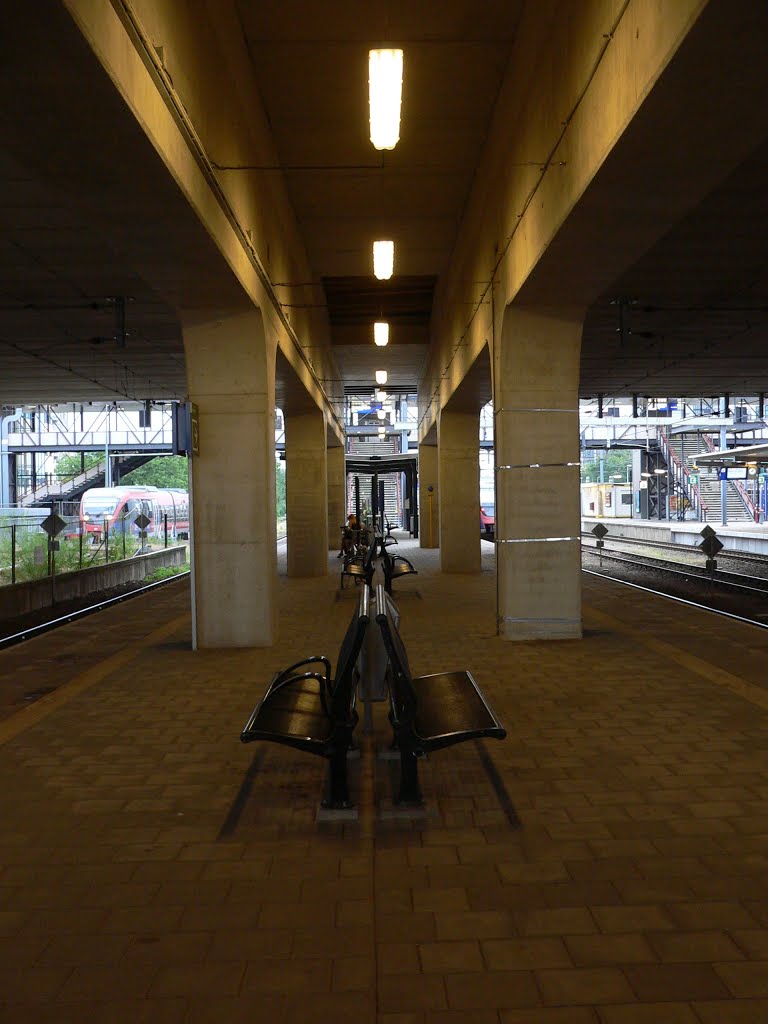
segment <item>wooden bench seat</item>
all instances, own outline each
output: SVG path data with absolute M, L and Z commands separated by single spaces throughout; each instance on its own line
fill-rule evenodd
M 394 607 L 381 584 L 376 591 L 376 618 L 389 659 L 390 719 L 394 731 L 395 743 L 400 752 L 401 774 L 398 803 L 421 804 L 422 798 L 418 780 L 418 758 L 426 753 L 473 739 L 484 738 L 505 739 L 506 731 L 498 719 L 471 673 L 465 670 L 432 673 L 414 678 L 411 674 L 405 647 L 393 617 Z
M 351 808 L 347 771 L 347 754 L 358 717 L 355 707 L 355 692 L 358 679 L 357 663 L 369 621 L 370 589 L 363 585 L 359 600 L 342 642 L 333 677 L 330 660 L 322 656 L 313 656 L 296 663 L 276 674 L 259 703 L 250 716 L 241 734 L 241 742 L 265 741 L 286 745 L 327 759 L 329 763 L 328 786 L 323 806 L 331 808 Z

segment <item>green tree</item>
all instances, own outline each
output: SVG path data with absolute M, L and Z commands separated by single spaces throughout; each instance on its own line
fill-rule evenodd
M 278 519 L 286 517 L 286 484 L 285 463 L 276 458 L 276 470 L 275 474 L 276 486 L 276 516 Z
M 122 477 L 120 483 L 130 485 L 155 486 L 161 488 L 179 488 L 184 490 L 188 489 L 187 460 L 186 456 L 158 456 Z
M 631 467 L 632 461 L 632 456 L 631 452 L 619 450 L 606 452 L 604 459 L 604 480 L 607 484 L 613 475 L 621 477 L 621 481 L 627 481 L 627 466 Z M 599 457 L 593 462 L 583 463 L 581 467 L 581 481 L 587 483 L 600 482 L 600 462 Z
M 103 453 L 99 452 L 86 452 L 83 457 L 83 464 L 81 467 L 81 458 L 80 454 L 70 454 L 62 456 L 56 460 L 56 474 L 60 480 L 68 480 L 78 476 L 84 469 L 88 469 L 98 464 L 103 461 L 104 457 Z

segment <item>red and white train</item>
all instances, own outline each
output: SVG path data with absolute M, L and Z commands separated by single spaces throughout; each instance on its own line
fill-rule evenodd
M 83 493 L 80 504 L 80 524 L 82 534 L 95 542 L 101 542 L 106 524 L 107 532 L 111 535 L 138 535 L 139 531 L 135 521 L 142 513 L 151 521 L 146 528 L 148 536 L 164 538 L 167 522 L 168 540 L 189 538 L 189 497 L 187 492 L 180 489 L 162 489 L 150 486 L 117 486 L 109 488 L 91 488 Z

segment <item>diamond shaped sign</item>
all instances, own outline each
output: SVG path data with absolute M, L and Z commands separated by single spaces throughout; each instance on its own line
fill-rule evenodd
M 713 530 L 712 535 L 705 538 L 705 540 L 697 546 L 710 558 L 714 558 L 724 546 L 715 535 Z
M 144 513 L 140 513 L 135 520 L 135 524 L 139 530 L 144 530 L 150 525 L 151 521 Z
M 700 535 L 705 539 L 710 537 L 715 536 L 715 532 L 708 524 L 700 531 Z
M 63 530 L 67 522 L 56 513 L 52 513 L 44 519 L 40 525 L 50 538 L 54 538 Z
M 607 528 L 601 523 L 599 523 L 590 531 L 596 538 L 601 539 L 609 532 Z

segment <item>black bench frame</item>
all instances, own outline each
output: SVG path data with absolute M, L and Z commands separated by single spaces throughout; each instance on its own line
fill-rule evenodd
M 340 582 L 340 588 L 344 590 L 344 580 L 345 576 L 352 578 L 357 582 L 363 581 L 370 588 L 375 570 L 374 560 L 376 555 L 376 541 L 374 537 L 363 556 L 353 556 L 344 560 L 341 571 Z
M 506 732 L 471 673 L 466 670 L 436 673 L 415 678 L 411 674 L 404 644 L 393 618 L 391 601 L 380 584 L 376 589 L 376 621 L 380 629 L 389 660 L 390 721 L 394 732 L 395 745 L 400 751 L 401 773 L 399 792 L 395 803 L 418 805 L 423 803 L 418 777 L 418 758 L 426 753 L 469 740 L 481 738 L 505 739 Z M 457 719 L 461 712 L 466 720 L 463 724 Z
M 335 678 L 331 677 L 331 663 L 325 656 L 312 656 L 290 666 L 275 675 L 261 700 L 250 716 L 241 734 L 241 741 L 245 743 L 261 740 L 289 746 L 327 759 L 329 763 L 327 793 L 322 806 L 330 808 L 349 808 L 353 806 L 349 792 L 347 768 L 347 755 L 358 718 L 355 708 L 355 694 L 359 675 L 357 663 L 370 618 L 370 589 L 364 585 L 357 606 L 345 634 L 337 660 Z
M 385 579 L 385 589 L 387 594 L 392 595 L 392 580 L 400 577 L 413 574 L 418 574 L 417 570 L 408 559 L 403 556 L 397 555 L 392 555 L 383 547 L 382 554 L 382 568 Z

